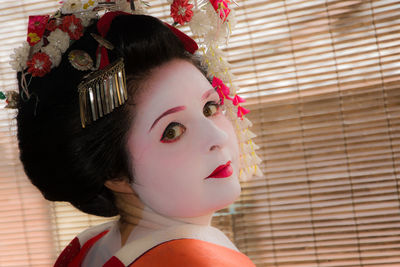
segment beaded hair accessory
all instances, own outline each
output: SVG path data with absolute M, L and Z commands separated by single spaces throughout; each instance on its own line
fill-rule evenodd
M 33 77 L 42 77 L 60 64 L 62 56 L 71 44 L 82 36 L 86 27 L 92 24 L 94 19 L 99 17 L 98 11 L 106 13 L 98 20 L 97 28 L 100 35 L 91 35 L 99 43 L 95 63 L 85 51 L 79 50 L 72 50 L 68 55 L 68 60 L 73 67 L 81 71 L 91 71 L 81 82 L 78 86 L 81 122 L 83 128 L 111 112 L 116 108 L 124 104 L 128 97 L 126 85 L 124 63 L 122 58 L 110 63 L 107 51 L 113 49 L 113 45 L 104 39 L 112 19 L 119 14 L 146 13 L 145 7 L 147 3 L 141 0 L 105 0 L 101 2 L 97 0 L 65 0 L 60 10 L 51 16 L 29 16 L 27 41 L 19 48 L 14 50 L 11 63 L 14 70 L 22 73 L 21 84 L 22 90 L 19 95 L 15 93 L 0 93 L 0 99 L 7 99 L 7 107 L 15 109 L 18 99 L 26 100 L 31 97 L 28 90 L 29 84 L 25 76 L 29 74 Z M 219 95 L 227 116 L 235 127 L 240 149 L 240 171 L 239 176 L 241 180 L 248 180 L 254 175 L 259 176 L 263 175 L 258 165 L 262 160 L 254 153 L 259 147 L 251 140 L 256 136 L 248 129 L 253 125 L 245 116 L 249 111 L 240 105 L 246 101 L 236 94 L 237 88 L 233 83 L 234 78 L 219 46 L 227 44 L 231 31 L 235 25 L 235 13 L 229 0 L 167 0 L 171 5 L 171 16 L 174 22 L 172 26 L 166 24 L 182 42 L 187 52 L 194 53 L 198 49 L 202 54 L 204 62 L 212 79 L 212 85 L 217 91 Z M 197 43 L 185 34 L 173 26 L 189 25 L 192 35 L 197 38 Z

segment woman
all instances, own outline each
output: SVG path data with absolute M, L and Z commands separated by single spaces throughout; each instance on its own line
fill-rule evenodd
M 216 91 L 199 59 L 191 53 L 195 45 L 191 39 L 153 17 L 108 11 L 100 20 L 65 14 L 57 17 L 37 18 L 27 39 L 33 42 L 27 72 L 18 73 L 22 101 L 18 103 L 17 121 L 20 157 L 27 175 L 49 201 L 68 201 L 83 212 L 101 216 L 120 216 L 120 220 L 88 229 L 73 240 L 60 256 L 54 266 L 254 266 L 221 231 L 209 225 L 214 212 L 234 202 L 241 192 L 238 179 L 239 163 L 239 148 L 234 129 L 221 107 L 221 95 Z M 71 46 L 67 47 L 59 39 L 69 34 Z M 118 74 L 124 72 L 126 80 L 118 80 Z M 44 20 L 43 32 L 38 26 Z M 39 36 L 40 41 L 31 37 Z M 61 59 L 56 58 L 60 51 Z M 57 34 L 62 37 L 53 38 Z

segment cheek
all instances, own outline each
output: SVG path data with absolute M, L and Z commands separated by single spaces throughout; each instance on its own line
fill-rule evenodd
M 132 164 L 135 168 L 135 171 L 140 171 L 140 176 L 149 177 L 155 177 L 164 176 L 168 174 L 178 173 L 180 170 L 184 170 L 187 165 L 192 161 L 191 155 L 193 155 L 193 151 L 186 149 L 181 149 L 172 145 L 168 144 L 152 144 L 148 145 L 138 144 L 137 147 L 137 151 L 133 151 L 133 159 Z
M 239 142 L 238 138 L 236 134 L 235 127 L 231 121 L 226 117 L 224 116 L 220 123 L 220 128 L 228 134 L 228 142 L 227 146 L 230 152 L 233 157 L 239 159 Z
M 232 160 L 232 166 L 237 177 L 235 178 L 238 180 L 240 168 L 240 155 L 239 142 L 238 138 L 236 134 L 235 127 L 231 121 L 226 117 L 224 116 L 219 125 L 220 129 L 226 132 L 228 136 L 228 138 L 226 148 Z
M 202 181 L 199 177 L 198 173 L 200 172 L 197 163 L 197 170 L 193 164 L 193 159 L 184 153 L 171 156 L 170 154 L 164 155 L 160 153 L 143 154 L 143 157 L 135 167 L 136 182 L 133 186 L 134 189 L 145 204 L 161 214 L 171 217 L 191 217 L 197 212 L 193 207 L 193 203 L 200 203 L 204 197 L 202 190 Z
M 141 185 L 142 192 L 147 191 L 148 197 L 151 197 L 151 193 L 170 198 L 186 192 L 191 188 L 196 188 L 196 183 L 200 183 L 200 179 L 194 180 L 195 175 L 204 172 L 201 168 L 201 164 L 194 155 L 199 155 L 192 149 L 187 149 L 178 145 L 160 144 L 154 143 L 147 145 L 138 143 L 134 152 L 131 148 L 132 154 L 132 165 L 134 168 L 135 183 Z

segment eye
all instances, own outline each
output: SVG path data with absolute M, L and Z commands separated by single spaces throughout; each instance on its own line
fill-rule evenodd
M 210 101 L 206 103 L 203 109 L 203 113 L 206 117 L 213 116 L 219 113 L 220 107 L 221 106 L 220 102 L 218 102 Z
M 186 129 L 182 124 L 175 122 L 173 122 L 169 124 L 165 130 L 160 141 L 164 143 L 169 143 L 177 141 L 180 137 L 186 130 Z

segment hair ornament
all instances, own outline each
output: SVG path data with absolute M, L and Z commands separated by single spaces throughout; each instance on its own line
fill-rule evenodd
M 92 73 L 81 82 L 78 86 L 80 110 L 81 122 L 83 129 L 87 125 L 108 114 L 118 107 L 125 103 L 128 97 L 126 85 L 124 64 L 122 57 L 105 68 Z
M 93 65 L 93 61 L 89 54 L 82 50 L 73 50 L 69 53 L 68 58 L 70 63 L 74 68 L 79 70 L 82 71 L 94 70 Z
M 188 0 L 174 0 L 171 5 L 171 17 L 173 18 L 174 22 L 174 26 L 178 24 L 183 25 L 187 22 L 189 22 L 191 19 L 193 15 L 193 10 L 192 12 L 193 5 L 188 3 Z
M 111 43 L 101 36 L 94 33 L 91 33 L 91 35 L 99 44 L 100 45 L 104 47 L 109 50 L 113 50 L 114 48 L 115 47 Z
M 4 92 L 0 91 L 0 100 L 1 100 L 5 101 L 7 105 L 6 104 L 5 108 L 13 109 L 17 108 L 18 101 L 19 99 L 19 95 L 18 93 L 14 91 L 10 91 Z

